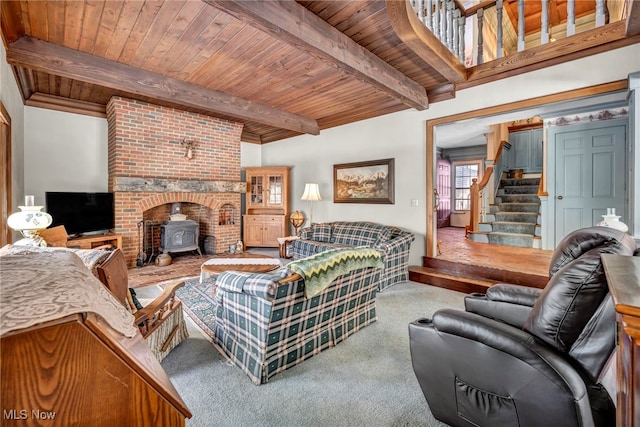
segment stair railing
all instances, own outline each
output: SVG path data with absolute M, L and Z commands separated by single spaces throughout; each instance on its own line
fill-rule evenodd
M 504 33 L 508 32 L 517 38 L 515 46 L 505 48 L 513 53 L 525 50 L 525 20 L 520 18 L 524 16 L 525 10 L 525 0 L 517 0 L 517 28 L 505 25 L 504 12 L 503 0 L 482 0 L 477 4 L 465 9 L 460 0 L 409 0 L 419 19 L 460 61 L 468 67 L 480 64 L 488 60 L 501 58 L 505 55 L 504 40 Z M 541 1 L 540 26 L 540 45 L 552 42 L 555 38 L 551 35 L 552 25 L 550 17 L 554 12 L 550 10 L 548 1 Z M 566 0 L 566 16 L 565 33 L 567 37 L 576 34 L 576 25 L 575 0 Z M 466 59 L 465 34 L 468 31 L 474 32 L 474 26 L 478 28 L 475 32 L 476 58 L 470 57 Z M 595 15 L 595 26 L 599 27 L 606 24 L 605 0 L 596 0 Z M 467 18 L 475 18 L 475 22 L 471 24 L 467 23 Z M 482 31 L 485 23 L 490 30 Z M 485 55 L 485 50 L 491 50 L 489 54 Z M 489 36 L 490 40 L 486 40 L 485 36 Z
M 482 200 L 487 197 L 485 188 L 490 181 L 490 179 L 494 172 L 494 166 L 488 166 L 484 173 L 481 181 L 479 183 L 477 178 L 472 178 L 472 184 L 470 188 L 470 221 L 469 225 L 465 227 L 467 234 L 471 232 L 477 232 L 479 229 L 479 225 L 482 212 Z M 497 167 L 496 176 L 498 179 L 502 176 L 503 169 L 507 166 L 503 165 L 502 156 L 503 151 L 507 151 L 511 148 L 511 144 L 507 141 L 502 140 L 500 143 L 494 157 L 494 163 Z

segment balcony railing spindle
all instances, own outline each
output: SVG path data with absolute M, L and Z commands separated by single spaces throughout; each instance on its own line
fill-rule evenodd
M 453 38 L 454 30 L 454 16 L 453 12 L 454 8 L 454 0 L 448 0 L 447 3 L 447 45 L 448 49 L 452 52 L 454 51 L 454 36 Z
M 499 0 L 496 2 L 497 22 L 497 35 L 496 33 L 497 41 L 496 54 L 496 58 L 503 58 L 503 0 Z
M 518 39 L 517 48 L 518 52 L 524 51 L 525 47 L 525 32 L 524 9 L 524 0 L 518 0 Z
M 433 25 L 433 31 L 436 38 L 441 39 L 440 30 L 440 20 L 439 22 L 440 14 L 440 0 L 434 0 L 434 9 L 432 27 Z
M 575 0 L 567 0 L 567 19 L 566 36 L 570 36 L 575 34 Z
M 432 0 L 427 0 L 426 3 L 426 15 L 425 20 L 427 28 L 428 28 L 433 31 L 432 19 L 433 13 L 433 4 Z
M 605 13 L 605 0 L 596 0 L 596 7 L 595 26 L 598 27 L 603 26 L 605 23 L 606 18 Z
M 477 64 L 483 64 L 483 46 L 484 42 L 483 37 L 483 31 L 484 11 L 481 7 L 476 13 L 478 26 L 477 49 Z
M 452 29 L 453 35 L 452 40 L 453 48 L 452 53 L 458 58 L 460 57 L 459 42 L 459 34 L 460 36 L 459 27 L 460 11 L 456 8 L 453 12 L 453 16 Z
M 459 37 L 458 35 L 459 43 L 459 52 L 458 57 L 463 64 L 465 63 L 465 35 L 466 17 L 462 16 L 458 20 L 458 29 Z

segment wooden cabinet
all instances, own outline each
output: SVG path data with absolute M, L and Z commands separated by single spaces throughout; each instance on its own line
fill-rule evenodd
M 278 247 L 277 237 L 289 236 L 288 217 L 290 212 L 289 191 L 290 167 L 256 167 L 246 168 L 247 191 L 246 196 L 246 215 L 244 215 L 244 240 L 245 246 L 270 247 Z
M 620 427 L 640 427 L 640 292 L 640 257 L 633 257 L 608 254 L 603 254 L 602 258 L 609 288 L 615 307 L 618 326 L 617 373 L 617 386 L 616 425 Z
M 277 246 L 277 237 L 285 237 L 284 230 L 289 227 L 286 227 L 286 215 L 245 215 L 244 234 L 244 242 L 246 246 L 266 246 L 270 247 Z

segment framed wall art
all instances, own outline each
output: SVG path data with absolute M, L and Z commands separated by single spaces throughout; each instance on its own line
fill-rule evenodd
M 334 165 L 334 186 L 333 191 L 334 199 L 334 203 L 363 203 L 394 204 L 394 158 L 388 159 L 340 164 Z

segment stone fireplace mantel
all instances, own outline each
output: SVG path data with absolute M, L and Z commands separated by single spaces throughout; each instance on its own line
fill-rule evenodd
M 211 193 L 246 193 L 247 187 L 246 182 L 218 181 L 188 180 L 184 179 L 171 179 L 153 178 L 131 177 L 114 177 L 113 191 L 118 192 L 188 192 Z

